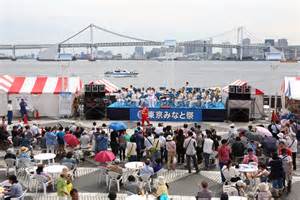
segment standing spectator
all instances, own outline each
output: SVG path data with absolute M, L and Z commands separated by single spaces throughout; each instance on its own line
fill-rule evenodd
M 8 125 L 12 124 L 13 114 L 13 110 L 12 101 L 10 100 L 8 101 L 7 110 L 7 115 Z
M 81 149 L 85 150 L 89 149 L 90 145 L 90 136 L 85 132 L 83 132 L 80 138 L 80 143 Z
M 101 131 L 100 135 L 97 135 L 96 138 L 96 152 L 98 152 L 103 151 L 108 149 L 108 138 L 104 131 Z
M 195 126 L 198 128 L 195 129 L 196 135 L 196 140 L 197 144 L 196 151 L 198 163 L 199 165 L 202 161 L 203 146 L 204 138 L 204 137 L 201 130 L 201 126 L 199 125 Z
M 288 148 L 290 148 L 292 152 L 292 156 L 293 170 L 296 170 L 296 160 L 297 150 L 298 142 L 295 136 L 294 135 L 290 135 L 292 136 L 289 138 L 291 138 L 288 142 Z
M 245 150 L 245 146 L 244 145 L 241 141 L 240 137 L 236 137 L 236 138 L 231 147 L 232 151 L 232 155 L 234 162 L 240 163 L 238 162 L 243 158 Z
M 145 145 L 145 148 L 147 157 L 150 157 L 151 153 L 151 149 L 153 146 L 154 138 L 151 130 L 145 133 L 148 135 L 146 136 L 144 141 Z
M 226 165 L 230 160 L 230 156 L 231 150 L 227 143 L 227 140 L 225 139 L 224 138 L 221 142 L 222 145 L 218 148 L 218 153 L 219 165 L 221 173 L 222 182 L 225 182 L 225 178 L 222 171 L 224 165 Z
M 55 133 L 55 132 L 50 130 L 50 127 L 48 127 L 46 128 L 46 132 L 45 136 L 46 140 L 47 152 L 52 153 L 54 153 L 55 147 L 57 144 L 57 137 Z
M 284 171 L 282 163 L 282 160 L 279 158 L 277 153 L 274 153 L 272 156 L 272 158 L 269 163 L 269 165 L 271 169 L 270 173 L 269 178 L 272 184 L 272 186 L 275 191 L 275 197 L 279 197 L 282 191 L 283 187 Z
M 57 154 L 61 155 L 62 154 L 65 152 L 64 146 L 65 148 L 65 143 L 64 139 L 65 133 L 62 126 L 60 126 L 56 135 L 57 135 L 57 139 L 58 147 Z
M 28 118 L 27 111 L 27 103 L 23 100 L 25 99 L 21 99 L 21 101 L 19 105 L 20 106 L 20 110 L 21 116 L 24 122 L 24 117 L 26 114 Z
M 212 135 L 208 134 L 209 131 L 207 130 L 207 136 L 204 140 L 203 147 L 203 152 L 204 162 L 205 170 L 208 170 L 210 165 L 209 162 L 210 157 L 213 153 L 213 145 L 214 143 L 212 139 L 211 140 L 211 136 Z
M 116 131 L 112 131 L 110 135 L 110 144 L 112 151 L 115 155 L 116 157 L 118 154 L 118 147 L 119 149 L 118 140 L 118 132 Z
M 144 143 L 144 137 L 141 130 L 139 129 L 137 129 L 132 137 L 134 137 L 136 142 L 137 159 L 139 162 L 141 159 L 143 154 L 144 148 L 145 150 Z
M 190 130 L 188 134 L 189 137 L 185 139 L 184 144 L 184 148 L 186 149 L 186 153 L 187 165 L 189 173 L 191 173 L 191 160 L 192 158 L 193 162 L 197 174 L 199 172 L 197 159 L 196 156 L 196 140 L 192 138 L 193 134 Z
M 126 147 L 127 142 L 126 144 L 125 133 L 125 131 L 120 131 L 119 134 L 119 139 L 118 137 L 119 145 L 119 156 L 121 161 L 124 161 L 126 157 L 125 153 Z
M 208 189 L 208 183 L 206 181 L 202 181 L 201 184 L 201 190 L 197 193 L 196 200 L 211 200 L 212 196 L 212 192 Z
M 132 137 L 130 138 L 130 142 L 127 143 L 126 152 L 127 157 L 129 162 L 136 161 L 137 161 L 136 143 L 135 139 L 136 138 Z
M 183 130 L 181 129 L 180 128 L 175 136 L 176 148 L 178 158 L 177 161 L 178 164 L 183 164 L 184 162 L 185 150 L 183 146 L 185 138 L 183 134 Z
M 173 140 L 172 136 L 170 135 L 167 136 L 166 147 L 168 157 L 167 160 L 167 166 L 169 171 L 172 168 L 173 168 L 174 171 L 176 169 L 173 167 L 171 166 L 173 166 L 174 159 L 176 155 L 176 144 Z
M 279 157 L 281 158 L 284 172 L 284 182 L 283 180 L 284 187 L 287 188 L 288 193 L 289 192 L 291 191 L 292 179 L 292 170 L 293 172 L 292 160 L 291 156 L 287 155 L 287 153 L 286 149 L 282 149 L 282 155 Z M 286 183 L 287 183 L 287 187 L 286 187 Z
M 160 145 L 160 149 L 162 164 L 165 158 L 165 161 L 167 161 L 167 157 L 166 153 L 167 155 L 166 148 L 166 139 L 163 133 L 160 133 L 159 136 Z

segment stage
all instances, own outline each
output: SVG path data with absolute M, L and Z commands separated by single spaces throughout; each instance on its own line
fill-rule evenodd
M 226 110 L 224 104 L 219 104 L 207 108 L 203 107 L 199 108 L 200 107 L 183 107 L 161 108 L 157 107 L 153 108 L 149 108 L 149 115 L 150 121 L 162 121 L 185 122 L 197 122 L 206 121 L 223 122 L 226 118 Z M 140 114 L 141 108 L 134 106 L 125 105 L 120 103 L 116 102 L 107 107 L 107 118 L 111 120 L 117 120 L 140 121 Z

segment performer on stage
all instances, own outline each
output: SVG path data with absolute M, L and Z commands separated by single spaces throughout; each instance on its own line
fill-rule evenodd
M 141 113 L 142 121 L 142 126 L 144 126 L 144 122 L 146 121 L 148 125 L 150 124 L 149 117 L 149 108 L 148 110 L 147 106 L 144 105 L 144 106 Z

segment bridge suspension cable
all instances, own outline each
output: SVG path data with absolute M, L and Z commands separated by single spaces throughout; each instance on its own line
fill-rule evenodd
M 123 38 L 130 39 L 143 42 L 155 42 L 157 41 L 148 40 L 134 37 L 125 35 L 123 34 L 117 33 L 104 28 L 98 26 L 93 24 L 90 25 L 92 26 L 99 30 L 115 35 Z
M 75 34 L 69 37 L 63 41 L 58 44 L 62 44 L 72 39 L 80 34 L 91 27 L 91 25 L 90 25 L 86 27 Z

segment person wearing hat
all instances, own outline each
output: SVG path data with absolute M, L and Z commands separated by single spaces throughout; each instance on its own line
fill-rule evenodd
M 166 148 L 168 157 L 167 160 L 167 166 L 169 171 L 172 167 L 172 169 L 175 170 L 175 166 L 173 165 L 176 154 L 176 144 L 174 140 L 173 142 L 173 137 L 170 135 L 168 135 L 166 139 Z
M 20 148 L 20 153 L 18 157 L 18 159 L 23 158 L 31 159 L 29 153 L 28 155 L 28 151 L 29 149 L 27 147 L 23 146 Z
M 272 195 L 269 189 L 269 187 L 267 183 L 259 183 L 258 187 L 257 200 L 270 200 L 272 199 Z
M 154 196 L 159 198 L 160 197 L 163 195 L 167 195 L 167 197 L 169 193 L 168 192 L 168 187 L 165 181 L 165 178 L 163 176 L 159 176 L 158 179 L 158 184 L 156 190 L 157 191 L 153 194 Z

